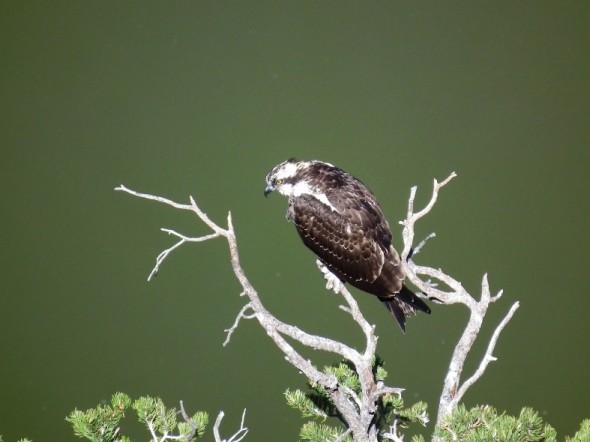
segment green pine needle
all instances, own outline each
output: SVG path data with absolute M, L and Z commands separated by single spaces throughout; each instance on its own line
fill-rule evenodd
M 536 411 L 525 406 L 518 417 L 510 416 L 504 413 L 500 414 L 491 406 L 480 406 L 467 410 L 464 405 L 460 405 L 446 420 L 441 427 L 436 429 L 435 435 L 447 441 L 460 440 L 468 442 L 486 440 L 500 440 L 526 442 L 552 442 L 556 440 L 556 431 L 549 425 L 544 423 Z
M 580 430 L 571 438 L 567 437 L 565 442 L 581 442 L 590 441 L 590 419 L 586 419 L 581 423 Z
M 319 442 L 332 441 L 338 438 L 342 432 L 342 430 L 326 425 L 317 423 L 312 421 L 305 424 L 303 426 L 300 433 L 300 440 L 308 442 Z M 345 437 L 342 442 L 352 442 L 352 437 Z
M 74 410 L 66 419 L 72 426 L 75 435 L 93 442 L 131 442 L 129 438 L 120 434 L 119 422 L 124 416 L 126 410 L 130 407 L 135 411 L 140 422 L 146 424 L 150 431 L 160 434 L 159 441 L 177 440 L 188 442 L 198 437 L 202 437 L 209 418 L 207 413 L 198 412 L 187 422 L 178 422 L 178 413 L 176 408 L 167 408 L 161 399 L 147 396 L 141 397 L 133 402 L 129 396 L 122 393 L 115 393 L 111 400 L 111 405 L 100 405 L 95 408 L 84 411 Z

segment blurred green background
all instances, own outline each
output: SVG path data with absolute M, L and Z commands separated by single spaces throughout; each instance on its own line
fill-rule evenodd
M 76 440 L 64 418 L 75 407 L 86 410 L 120 390 L 134 396 L 159 395 L 171 406 L 183 399 L 189 410 L 226 411 L 222 432 L 227 437 L 237 429 L 242 409 L 247 407 L 248 440 L 295 440 L 302 420 L 284 404 L 283 390 L 304 387 L 304 378 L 291 367 L 255 322 L 243 322 L 229 346 L 223 349 L 224 332 L 244 303 L 229 264 L 226 244 L 221 240 L 186 246 L 174 253 L 153 282 L 145 282 L 157 254 L 174 240 L 158 230 L 166 226 L 193 235 L 209 233 L 192 215 L 112 191 L 119 184 L 186 202 L 191 194 L 213 219 L 223 224 L 228 210 L 233 212 L 244 267 L 268 308 L 283 320 L 360 346 L 363 339 L 339 306 L 339 298 L 326 293 L 314 259 L 285 220 L 286 200 L 276 195 L 263 199 L 264 176 L 272 166 L 292 156 L 329 161 L 360 177 L 378 196 L 399 241 L 410 186 L 419 185 L 419 204 L 428 198 L 433 178 L 444 179 L 453 169 L 460 175 L 443 192 L 435 211 L 418 228 L 420 238 L 435 230 L 437 234 L 415 261 L 444 269 L 478 295 L 482 274 L 488 271 L 493 291 L 504 288 L 504 299 L 492 307 L 466 373 L 476 368 L 493 328 L 516 299 L 522 306 L 500 339 L 495 354 L 499 358 L 464 399 L 469 406 L 484 402 L 514 414 L 524 405 L 535 407 L 562 435 L 574 433 L 583 417 L 590 417 L 588 370 L 590 363 L 587 268 L 589 204 L 590 8 L 588 2 L 272 2 L 56 2 L 3 2 L 0 8 L 1 82 L 0 189 L 2 201 L 0 283 L 0 432 L 8 442 L 24 436 L 37 440 Z M 433 315 L 410 319 L 405 337 L 375 298 L 353 292 L 380 335 L 379 347 L 394 386 L 405 387 L 407 401 L 427 400 L 433 417 L 452 349 L 468 317 L 464 307 L 433 306 Z M 317 365 L 334 362 L 332 355 L 313 355 Z

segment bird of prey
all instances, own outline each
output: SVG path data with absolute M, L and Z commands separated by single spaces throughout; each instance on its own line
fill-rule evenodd
M 331 164 L 319 161 L 304 161 L 290 159 L 273 168 L 266 176 L 265 197 L 275 190 L 288 197 L 287 220 L 293 222 L 303 243 L 318 256 L 321 270 L 326 274 L 330 286 L 330 277 L 334 282 L 331 286 L 337 290 L 338 283 L 347 283 L 361 290 L 377 296 L 397 321 L 401 329 L 405 333 L 406 316 L 415 315 L 418 310 L 429 314 L 431 309 L 404 284 L 405 272 L 399 255 L 393 247 L 389 225 L 373 193 L 358 179 Z

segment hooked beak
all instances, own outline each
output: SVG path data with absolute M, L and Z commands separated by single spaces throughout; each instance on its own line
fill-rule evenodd
M 269 194 L 275 190 L 275 188 L 269 185 L 265 188 L 264 192 L 264 196 L 267 197 L 268 197 Z

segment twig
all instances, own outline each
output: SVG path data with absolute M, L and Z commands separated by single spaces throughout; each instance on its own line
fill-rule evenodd
M 183 419 L 191 428 L 191 432 L 187 435 L 186 436 L 186 440 L 188 441 L 192 441 L 192 440 L 195 435 L 197 431 L 198 427 L 197 423 L 190 417 L 188 415 L 184 407 L 184 404 L 182 400 L 180 402 L 180 409 L 179 413 L 180 413 Z
M 420 211 L 414 214 L 414 203 L 417 190 L 417 185 L 411 188 L 410 195 L 408 203 L 407 219 L 399 223 L 404 226 L 403 233 L 404 243 L 405 245 L 401 255 L 404 260 L 405 261 L 412 247 L 414 236 L 414 226 L 417 221 L 431 211 L 438 198 L 438 194 L 440 189 L 457 176 L 455 172 L 452 172 L 447 178 L 440 183 L 434 178 L 432 195 L 430 200 L 425 207 Z
M 213 429 L 214 436 L 215 442 L 239 442 L 245 437 L 249 430 L 244 425 L 245 419 L 246 409 L 244 409 L 241 420 L 240 429 L 235 433 L 227 440 L 221 438 L 219 430 L 222 420 L 224 416 L 224 412 L 220 411 L 216 419 Z
M 454 409 L 459 403 L 466 392 L 475 382 L 481 378 L 490 362 L 498 360 L 492 355 L 500 334 L 509 321 L 511 320 L 516 311 L 519 307 L 519 302 L 517 301 L 512 306 L 501 322 L 497 326 L 491 338 L 486 351 L 481 361 L 479 366 L 472 376 L 463 382 L 463 383 L 457 392 L 454 401 L 455 404 Z
M 158 441 L 158 437 L 155 431 L 152 420 L 147 419 L 146 423 L 151 434 L 153 442 L 154 441 Z
M 403 442 L 403 437 L 398 434 L 397 429 L 398 420 L 396 417 L 390 427 L 390 431 L 389 432 L 382 435 L 384 439 L 393 440 L 391 441 L 398 442 Z
M 435 238 L 436 236 L 437 235 L 433 232 L 426 237 L 416 246 L 413 249 L 413 256 L 414 256 L 420 253 L 421 250 L 426 244 L 429 240 Z
M 150 273 L 147 279 L 149 281 L 157 274 L 162 263 L 167 258 L 170 253 L 182 245 L 188 242 L 200 242 L 212 239 L 221 236 L 220 233 L 215 233 L 199 237 L 188 237 L 170 229 L 162 228 L 162 231 L 171 235 L 177 236 L 180 240 L 175 244 L 162 252 L 158 255 L 156 259 L 156 263 L 154 267 Z
M 248 303 L 242 307 L 235 320 L 233 325 L 229 329 L 223 330 L 227 333 L 226 338 L 222 345 L 225 346 L 230 342 L 231 337 L 233 333 L 237 328 L 241 319 L 251 319 L 255 318 L 255 313 L 248 315 L 245 313 L 248 309 L 252 309 L 250 303 Z

